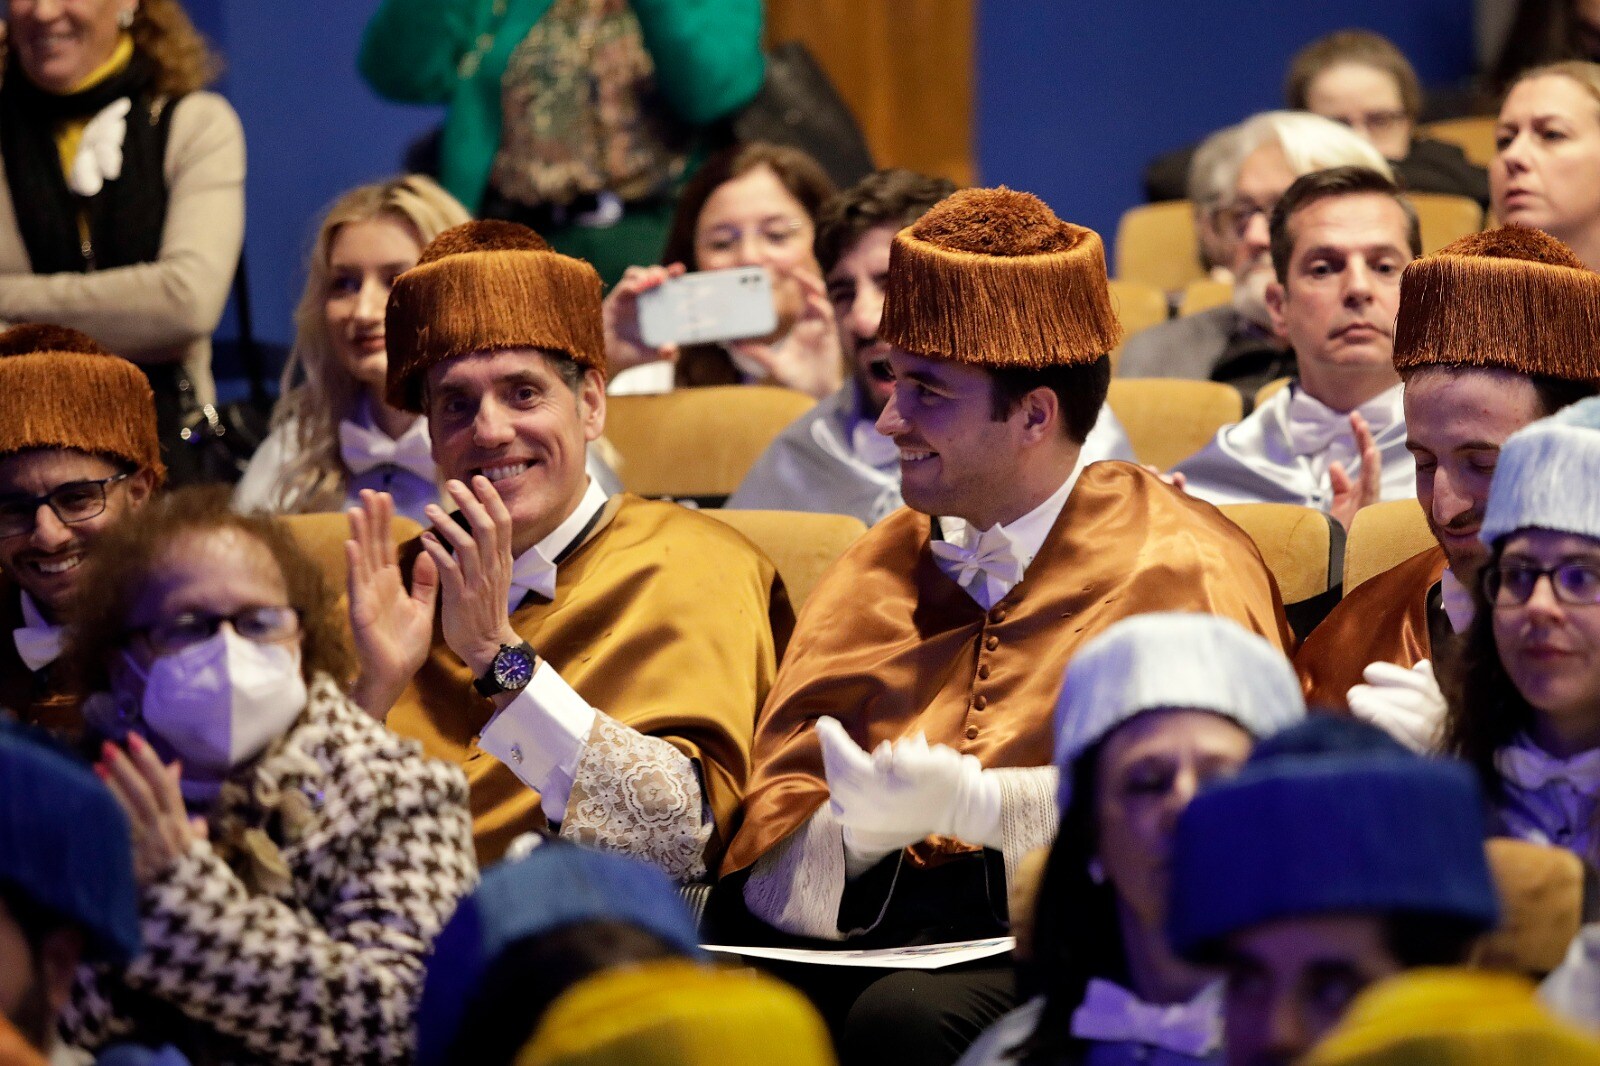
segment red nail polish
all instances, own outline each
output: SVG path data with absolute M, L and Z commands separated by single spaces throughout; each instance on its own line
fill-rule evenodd
M 102 759 L 109 760 L 119 753 L 116 745 L 112 742 L 107 740 L 102 742 Z
M 92 767 L 95 774 L 103 781 L 108 780 L 110 773 L 109 768 L 102 763 L 96 762 Z
M 146 747 L 146 743 L 142 737 L 136 733 L 128 733 L 128 744 L 130 748 L 136 751 L 143 751 Z

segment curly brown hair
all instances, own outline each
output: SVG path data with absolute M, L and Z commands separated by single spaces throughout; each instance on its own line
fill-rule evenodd
M 182 488 L 157 498 L 116 525 L 95 543 L 84 566 L 80 587 L 94 590 L 94 595 L 78 596 L 69 613 L 68 639 L 59 676 L 66 678 L 77 701 L 110 687 L 110 665 L 116 653 L 127 647 L 131 635 L 126 622 L 145 580 L 170 546 L 182 535 L 231 530 L 254 539 L 266 547 L 282 572 L 290 605 L 301 618 L 302 671 L 308 682 L 322 672 L 342 683 L 350 680 L 352 660 L 336 610 L 336 601 L 318 566 L 303 553 L 284 524 L 270 517 L 238 514 L 230 509 L 230 492 L 216 485 Z
M 166 96 L 177 97 L 205 88 L 215 81 L 221 70 L 221 61 L 204 38 L 196 29 L 178 0 L 140 0 L 130 32 L 137 48 L 151 59 L 157 68 L 156 91 Z

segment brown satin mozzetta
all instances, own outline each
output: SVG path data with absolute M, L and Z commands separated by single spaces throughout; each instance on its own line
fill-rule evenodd
M 1433 658 L 1426 604 L 1430 589 L 1440 581 L 1447 562 L 1443 549 L 1436 545 L 1359 585 L 1347 595 L 1312 633 L 1294 658 L 1308 704 L 1320 709 L 1347 710 L 1347 693 L 1352 686 L 1363 682 L 1363 669 L 1372 662 L 1388 662 L 1409 668 L 1421 660 Z
M 1086 467 L 1023 582 L 987 613 L 936 567 L 929 549 L 930 518 L 905 508 L 881 522 L 847 551 L 807 601 L 756 734 L 753 771 L 743 821 L 724 862 L 724 874 L 748 867 L 802 824 L 828 796 L 812 723 L 823 714 L 837 717 L 864 748 L 916 732 L 976 756 L 988 767 L 1034 767 L 1050 762 L 1053 742 L 1052 715 L 1067 661 L 1082 643 L 1121 618 L 1157 610 L 1203 611 L 1229 617 L 1287 649 L 1291 640 L 1275 585 L 1251 540 L 1213 507 L 1182 494 L 1131 463 L 1103 462 Z
M 668 741 L 696 762 L 718 828 L 708 860 L 713 870 L 741 799 L 749 767 L 749 747 L 755 714 L 771 687 L 778 657 L 793 624 L 788 601 L 772 564 L 744 538 L 725 525 L 676 505 L 623 496 L 612 498 L 590 538 L 560 564 L 554 602 L 531 597 L 511 617 L 512 625 L 590 705 L 636 731 Z M 497 860 L 517 834 L 546 825 L 538 795 L 474 742 L 494 708 L 472 690 L 472 673 L 445 644 L 436 624 L 433 653 L 387 719 L 391 730 L 420 741 L 428 754 L 463 766 L 470 782 L 474 833 L 481 864 Z M 404 547 L 407 559 L 417 552 L 415 540 Z

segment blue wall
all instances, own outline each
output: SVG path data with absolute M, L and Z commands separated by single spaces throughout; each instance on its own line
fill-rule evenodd
M 1367 25 L 1391 36 L 1409 54 L 1428 83 L 1451 83 L 1470 69 L 1471 0 L 1348 0 L 1336 10 L 1284 0 L 1221 0 L 1189 6 L 1162 0 L 1104 4 L 1059 0 L 979 0 L 975 150 L 983 180 L 1038 192 L 1066 217 L 1111 233 L 1121 211 L 1140 200 L 1139 172 L 1149 158 L 1250 113 L 1279 104 L 1282 72 L 1293 50 L 1320 33 L 1348 25 Z M 354 54 L 372 1 L 188 0 L 189 11 L 227 57 L 223 91 L 237 107 L 247 131 L 249 158 L 247 243 L 258 335 L 281 343 L 290 340 L 292 309 L 303 280 L 303 262 L 319 210 L 343 189 L 397 170 L 404 145 L 441 119 L 441 109 L 391 106 L 375 98 L 354 71 Z
M 1006 184 L 1038 194 L 1064 217 L 1102 231 L 1108 246 L 1120 212 L 1142 200 L 1141 170 L 1150 158 L 1260 110 L 1282 106 L 1282 79 L 1290 56 L 1309 40 L 1333 30 L 1357 25 L 1386 34 L 1410 57 L 1425 85 L 1452 85 L 1470 73 L 1473 55 L 1471 0 L 1346 0 L 1338 5 L 1280 0 L 1217 0 L 1194 4 L 1163 0 L 1100 3 L 1078 0 L 979 0 L 975 132 L 978 168 L 985 184 Z

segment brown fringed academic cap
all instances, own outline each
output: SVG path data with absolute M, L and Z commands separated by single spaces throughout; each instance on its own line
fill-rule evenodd
M 465 223 L 441 232 L 423 251 L 417 265 L 396 279 L 387 305 L 386 334 L 388 357 L 387 399 L 391 406 L 422 413 L 422 386 L 427 370 L 442 361 L 474 352 L 512 348 L 538 348 L 562 352 L 584 367 L 606 372 L 601 312 L 601 281 L 590 263 L 554 252 L 546 241 L 527 227 L 506 221 L 486 220 Z
M 0 351 L 7 353 L 0 361 L 0 456 L 32 449 L 73 449 L 129 463 L 153 471 L 158 485 L 165 482 L 166 471 L 160 457 L 153 393 L 145 374 L 131 362 L 103 353 L 63 350 L 32 350 L 17 354 L 13 335 L 26 326 L 0 333 Z
M 1572 381 L 1600 381 L 1600 274 L 1588 269 L 1564 243 L 1540 231 L 1522 226 L 1507 226 L 1462 238 L 1408 265 L 1403 273 L 1394 344 L 1394 364 L 1401 373 L 1429 366 L 1493 368 Z
M 1036 196 L 1003 188 L 962 190 L 951 195 L 895 236 L 892 247 L 880 336 L 901 349 L 990 368 L 1033 368 L 1090 363 L 1114 349 L 1122 332 L 1109 297 L 1103 245 L 1096 232 L 1061 220 Z
M 73 328 L 47 323 L 20 323 L 0 332 L 0 357 L 36 352 L 51 351 L 106 355 L 112 354 L 89 335 Z

